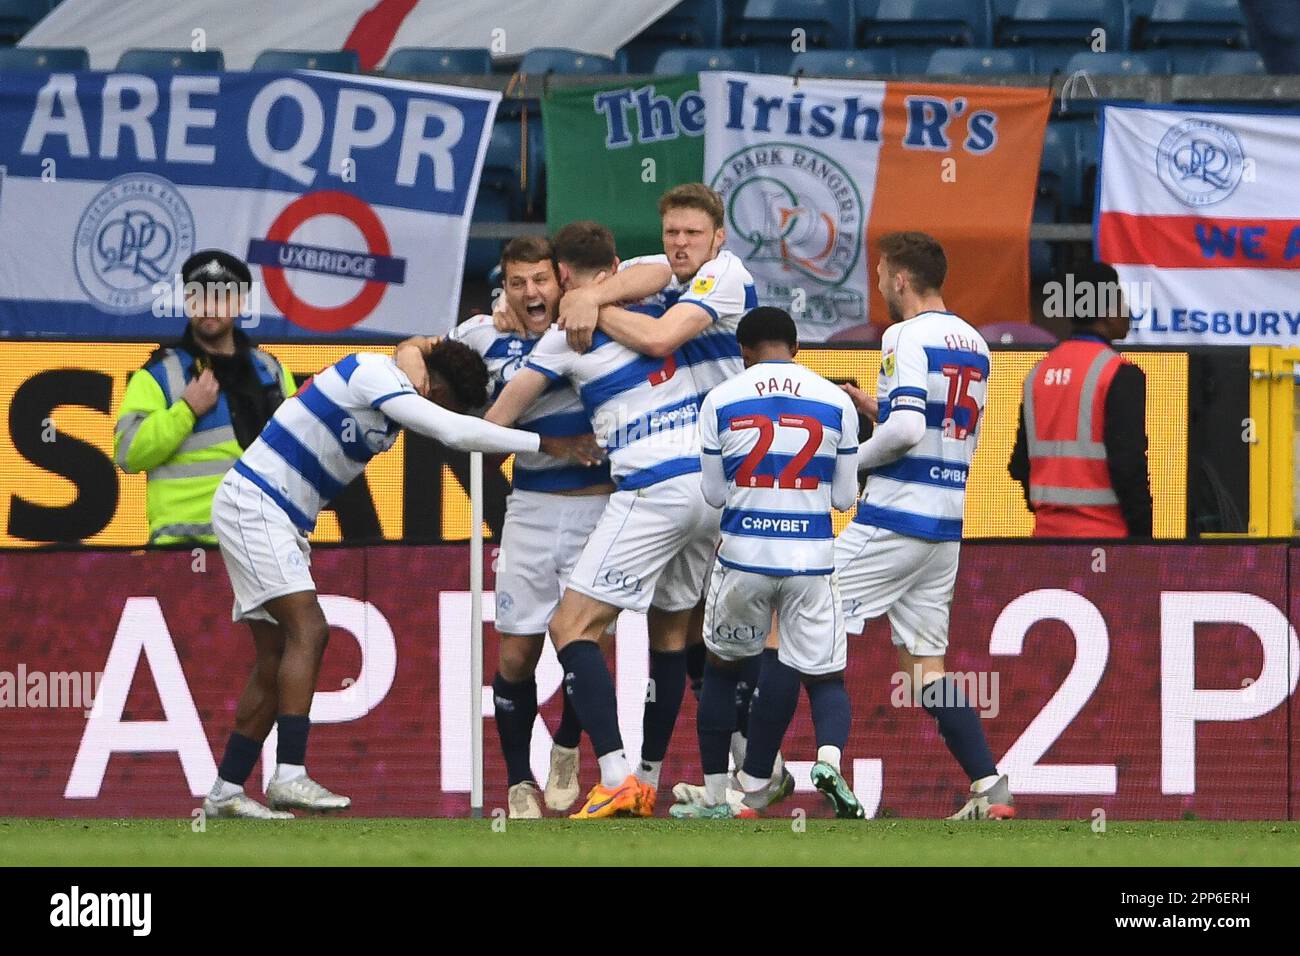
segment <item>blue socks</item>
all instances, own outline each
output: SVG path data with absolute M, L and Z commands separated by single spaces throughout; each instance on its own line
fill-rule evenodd
M 842 752 L 846 749 L 850 728 L 851 714 L 849 697 L 842 678 L 817 680 L 811 678 L 805 685 L 810 704 L 818 747 L 833 746 Z
M 965 699 L 965 694 L 949 674 L 945 674 L 940 681 L 926 685 L 922 694 L 922 706 L 936 720 L 940 734 L 945 744 L 972 781 L 997 774 L 996 766 L 978 715 Z M 936 689 L 934 683 L 941 684 Z
M 228 783 L 243 786 L 247 780 L 261 752 L 261 743 L 236 732 L 231 732 L 218 771 L 219 778 Z
M 707 649 L 703 641 L 686 647 L 686 671 L 692 692 L 698 701 L 702 690 L 703 677 L 707 655 Z
M 643 713 L 643 740 L 640 757 L 643 761 L 662 762 L 667 751 L 685 690 L 687 663 L 685 651 L 668 652 L 651 650 L 649 657 L 649 671 L 650 685 Z
M 302 766 L 306 763 L 305 757 L 310 721 L 309 716 L 281 714 L 278 718 L 277 724 L 278 728 L 277 763 Z
M 735 728 L 743 737 L 748 737 L 749 716 L 752 696 L 757 686 L 764 657 L 762 655 L 744 659 L 739 672 L 735 696 L 736 718 Z
M 581 725 L 568 694 L 564 693 L 562 697 L 562 712 L 560 722 L 553 736 L 553 743 L 564 748 L 575 749 L 579 746 L 582 729 Z
M 532 732 L 537 712 L 537 689 L 535 680 L 531 679 L 517 683 L 508 682 L 498 671 L 493 680 L 493 690 L 496 724 L 507 769 L 509 787 L 533 779 L 530 762 L 530 749 Z
M 774 654 L 763 661 L 757 689 L 752 698 L 749 719 L 748 745 L 743 769 L 746 774 L 759 779 L 766 779 L 772 776 L 776 756 L 797 707 L 802 675 L 779 661 Z
M 725 670 L 706 663 L 697 713 L 697 728 L 703 773 L 707 775 L 728 773 L 731 735 L 735 728 L 736 706 L 739 672 L 732 670 Z
M 564 689 L 583 728 L 587 733 L 598 757 L 623 750 L 623 744 L 618 724 L 615 686 L 599 646 L 591 640 L 576 640 L 560 650 L 557 655 L 564 672 Z

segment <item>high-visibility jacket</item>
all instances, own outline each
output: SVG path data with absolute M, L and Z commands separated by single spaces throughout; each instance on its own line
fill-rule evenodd
M 1111 481 L 1104 437 L 1106 399 L 1112 379 L 1125 360 L 1113 348 L 1099 340 L 1078 338 L 1062 342 L 1035 366 L 1025 381 L 1023 411 L 1029 461 L 1029 496 L 1035 512 L 1035 537 L 1126 537 L 1128 528 Z
M 211 523 L 211 503 L 220 480 L 244 451 L 236 438 L 224 390 L 211 410 L 198 418 L 180 396 L 195 373 L 195 355 L 183 348 L 164 349 L 161 356 L 131 376 L 115 427 L 114 446 L 115 461 L 126 473 L 147 472 L 146 507 L 152 545 L 185 542 L 216 544 Z M 284 398 L 296 391 L 291 374 L 272 356 L 258 349 L 249 350 L 258 379 L 264 387 L 278 384 Z

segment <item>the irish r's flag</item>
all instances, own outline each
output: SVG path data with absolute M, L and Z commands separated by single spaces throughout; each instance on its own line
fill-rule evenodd
M 727 248 L 743 259 L 755 281 L 759 303 L 789 309 L 798 319 L 801 340 L 815 341 L 889 322 L 877 285 L 875 240 L 888 231 L 918 230 L 933 234 L 944 246 L 949 266 L 943 293 L 946 305 L 976 325 L 1028 320 L 1028 238 L 1039 158 L 1051 99 L 1045 89 L 818 79 L 722 72 L 700 73 L 705 118 L 704 180 L 720 193 L 726 205 Z
M 1300 344 L 1300 113 L 1149 107 L 1136 108 L 1107 106 L 1103 112 L 1098 212 L 1095 221 L 1097 258 L 1116 267 L 1130 303 L 1134 324 L 1128 341 L 1155 344 Z

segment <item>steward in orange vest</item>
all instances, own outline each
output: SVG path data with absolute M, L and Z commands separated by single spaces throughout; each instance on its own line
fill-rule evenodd
M 1110 343 L 1128 336 L 1129 318 L 1122 308 L 1120 315 L 1076 321 L 1074 334 L 1047 353 L 1026 378 L 1016 443 L 1007 470 L 1022 486 L 1029 509 L 1035 514 L 1035 537 L 1152 537 L 1152 500 L 1150 490 L 1145 422 L 1145 373 L 1122 358 Z

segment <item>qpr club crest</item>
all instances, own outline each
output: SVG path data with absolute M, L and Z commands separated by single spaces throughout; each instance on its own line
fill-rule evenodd
M 1162 138 L 1157 150 L 1157 175 L 1172 195 L 1186 206 L 1201 207 L 1222 201 L 1233 193 L 1241 180 L 1245 159 L 1241 142 L 1233 130 L 1218 123 L 1200 119 L 1187 119 L 1171 127 Z
M 94 196 L 81 216 L 75 234 L 73 256 L 75 274 L 85 294 L 104 311 L 124 316 L 150 310 L 155 295 L 154 286 L 160 282 L 168 282 L 195 248 L 195 225 L 192 211 L 176 186 L 165 178 L 153 174 L 131 173 L 112 179 Z

